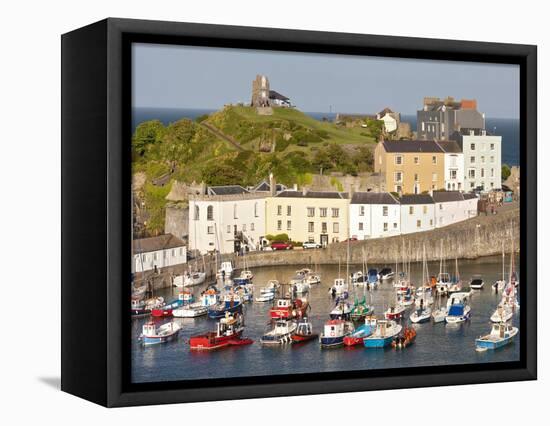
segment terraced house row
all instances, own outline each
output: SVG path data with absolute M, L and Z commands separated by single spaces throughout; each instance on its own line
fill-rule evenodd
M 311 241 L 324 245 L 343 241 L 351 237 L 359 239 L 380 238 L 429 230 L 459 222 L 477 215 L 477 196 L 456 191 L 436 191 L 431 194 L 411 194 L 398 197 L 390 193 L 362 192 L 311 191 L 297 188 L 290 189 L 278 184 L 271 177 L 270 182 L 264 182 L 253 188 L 245 188 L 239 185 L 208 187 L 206 193 L 191 196 L 189 203 L 189 247 L 204 253 L 217 250 L 225 254 L 245 249 L 251 251 L 265 249 L 269 244 L 268 235 L 287 234 L 292 241 L 299 242 Z

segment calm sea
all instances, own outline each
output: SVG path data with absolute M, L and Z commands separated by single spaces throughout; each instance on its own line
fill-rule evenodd
M 491 118 L 486 118 L 486 129 L 494 134 L 502 136 L 503 145 L 502 160 L 502 164 L 515 165 L 519 165 L 519 143 L 520 139 L 519 128 L 519 120 L 515 119 Z M 215 111 L 210 109 L 183 109 L 161 108 L 134 108 L 132 116 L 132 124 L 133 130 L 140 123 L 144 121 L 157 119 L 164 123 L 165 125 L 183 118 L 195 119 L 198 116 L 211 113 Z M 305 113 L 316 119 L 321 120 L 326 117 L 331 120 L 335 118 L 336 113 L 311 112 Z M 402 115 L 402 120 L 410 123 L 413 131 L 416 131 L 416 116 L 412 115 Z

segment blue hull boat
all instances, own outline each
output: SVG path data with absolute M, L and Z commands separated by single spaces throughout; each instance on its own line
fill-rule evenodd
M 321 346 L 324 347 L 336 347 L 341 346 L 343 345 L 344 337 L 346 336 L 340 336 L 336 337 L 322 337 L 320 338 Z
M 382 348 L 387 346 L 390 345 L 393 339 L 393 335 L 389 337 L 383 338 L 368 338 L 363 340 L 365 348 Z
M 502 347 L 513 342 L 515 337 L 518 332 L 518 328 L 512 326 L 504 322 L 498 324 L 494 324 L 490 333 L 475 340 L 475 342 L 477 351 L 494 350 Z
M 223 304 L 214 305 L 208 309 L 208 317 L 214 319 L 219 319 L 225 317 L 226 313 L 242 313 L 242 302 L 236 302 L 232 304 L 232 305 L 227 302 Z

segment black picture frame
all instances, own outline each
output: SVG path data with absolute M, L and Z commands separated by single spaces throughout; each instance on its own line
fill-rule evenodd
M 413 38 L 153 21 L 110 18 L 63 35 L 62 44 L 62 390 L 108 407 L 357 391 L 526 380 L 537 378 L 537 180 L 537 46 L 525 45 Z M 180 382 L 132 384 L 129 379 L 129 311 L 125 309 L 130 291 L 131 265 L 130 142 L 130 46 L 132 42 L 160 43 L 291 51 L 516 64 L 520 65 L 520 121 L 521 195 L 520 275 L 522 308 L 520 312 L 521 339 L 520 362 L 407 368 L 356 372 L 330 373 Z

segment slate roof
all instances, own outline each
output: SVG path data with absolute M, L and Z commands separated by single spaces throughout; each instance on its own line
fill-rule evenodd
M 291 100 L 287 97 L 273 90 L 270 90 L 269 93 L 269 98 L 272 99 L 276 99 L 284 101 L 288 101 Z
M 437 142 L 430 140 L 403 140 L 399 141 L 383 141 L 382 143 L 384 148 L 386 152 L 395 153 L 440 153 L 444 152 Z
M 425 194 L 410 194 L 406 195 L 403 195 L 400 199 L 400 201 L 402 205 L 420 204 L 434 204 L 434 200 L 431 195 Z
M 239 185 L 227 185 L 225 186 L 212 186 L 208 187 L 208 195 L 231 195 L 247 193 L 249 192 L 243 187 Z
M 263 180 L 263 181 L 253 188 L 253 192 L 269 192 L 270 190 L 270 184 L 265 180 Z M 278 192 L 282 191 L 286 189 L 286 186 L 277 183 L 276 186 L 276 191 Z
M 465 200 L 475 199 L 479 198 L 475 195 L 477 194 L 469 193 L 464 193 L 463 196 Z
M 347 199 L 347 193 L 333 192 L 309 191 L 304 194 L 302 191 L 291 191 L 287 190 L 277 194 L 277 197 L 290 198 L 314 198 L 337 199 Z
M 351 204 L 383 204 L 387 205 L 392 204 L 399 204 L 398 200 L 393 196 L 389 193 L 383 192 L 384 193 L 366 192 L 357 192 L 352 195 Z
M 133 253 L 145 253 L 167 249 L 177 248 L 185 246 L 185 243 L 180 239 L 171 234 L 166 234 L 155 237 L 146 238 L 133 240 Z
M 463 194 L 458 191 L 434 191 L 432 196 L 433 200 L 437 203 L 446 202 L 459 201 L 463 201 L 464 199 Z
M 459 144 L 455 141 L 437 141 L 438 145 L 441 147 L 444 152 L 449 153 L 460 153 L 463 151 L 462 150 Z

